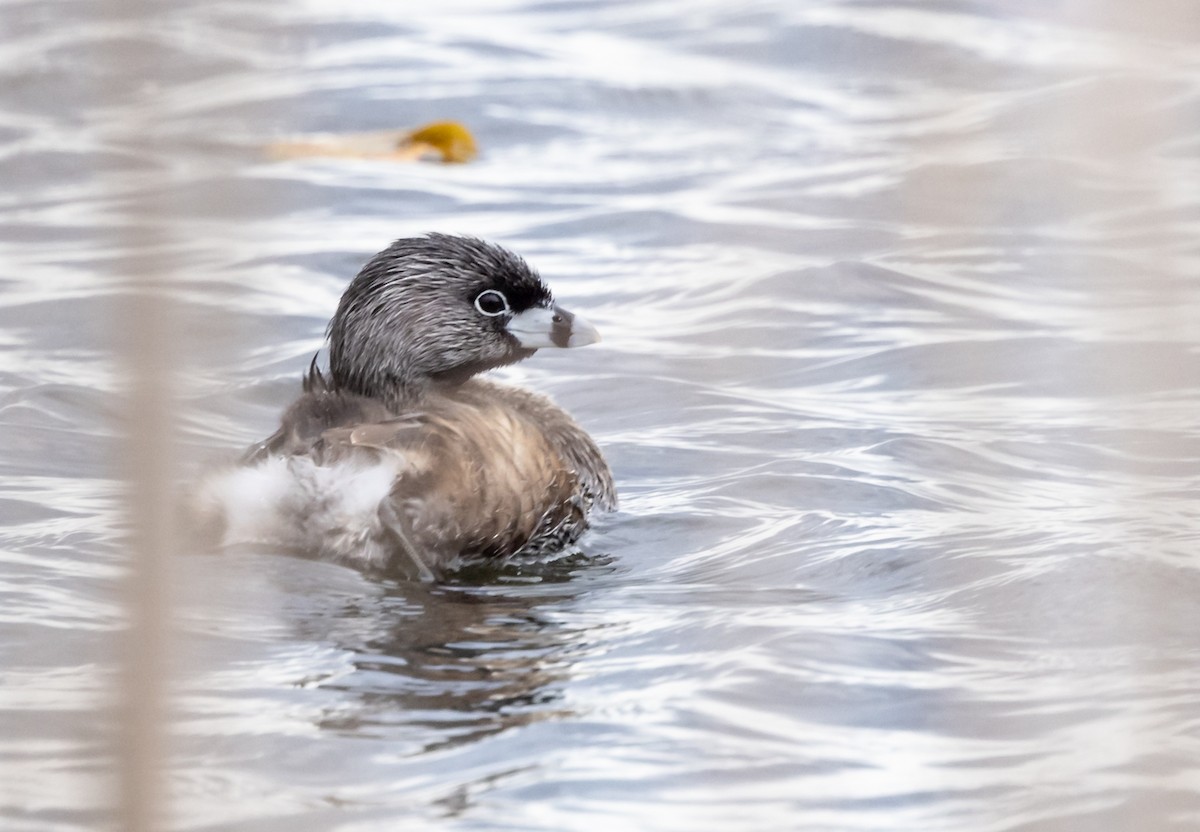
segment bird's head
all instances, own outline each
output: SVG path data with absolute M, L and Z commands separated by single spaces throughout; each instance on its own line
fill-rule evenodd
M 578 347 L 599 341 L 599 333 L 588 322 L 556 305 L 547 286 L 522 258 L 500 247 L 475 238 L 437 234 L 399 240 L 371 259 L 349 285 L 329 326 L 331 375 L 335 387 L 398 405 L 434 384 L 459 384 L 479 372 L 520 361 L 544 347 Z

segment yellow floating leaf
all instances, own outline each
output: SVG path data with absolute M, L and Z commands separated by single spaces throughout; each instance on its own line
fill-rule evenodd
M 462 163 L 472 160 L 477 154 L 477 147 L 473 136 L 463 124 L 453 121 L 443 121 L 430 123 L 412 131 L 398 149 L 423 147 L 423 153 L 431 149 L 439 153 L 444 163 Z
M 431 123 L 411 131 L 388 131 L 315 137 L 308 140 L 272 143 L 267 149 L 270 156 L 276 159 L 289 159 L 317 157 L 376 159 L 395 161 L 420 161 L 430 159 L 447 163 L 464 163 L 477 156 L 477 148 L 474 138 L 468 129 L 459 122 L 444 121 Z

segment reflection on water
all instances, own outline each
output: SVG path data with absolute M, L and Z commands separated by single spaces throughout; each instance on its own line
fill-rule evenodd
M 127 286 L 112 264 L 139 255 L 121 241 L 149 226 L 173 269 L 181 473 L 268 435 L 291 399 L 348 277 L 392 238 L 433 229 L 476 234 L 512 246 L 605 333 L 605 342 L 577 355 L 539 355 L 502 376 L 554 396 L 596 436 L 617 474 L 623 510 L 599 522 L 576 557 L 469 572 L 438 588 L 385 583 L 325 564 L 258 551 L 175 557 L 172 744 L 167 776 L 176 828 L 245 830 L 426 828 L 935 830 L 1193 829 L 1200 820 L 1199 686 L 1200 342 L 1197 18 L 1170 4 L 891 3 L 664 0 L 599 4 L 455 1 L 416 13 L 397 4 L 173 4 L 159 21 L 120 18 L 101 5 L 13 0 L 0 11 L 0 462 L 0 827 L 91 831 L 111 821 L 114 645 L 125 619 L 116 591 L 125 557 L 117 452 L 122 400 L 113 320 Z M 338 160 L 266 161 L 260 148 L 288 135 L 401 128 L 445 117 L 465 121 L 481 140 L 480 160 L 457 168 Z M 95 97 L 110 55 L 135 49 L 161 76 L 121 87 L 110 106 Z M 148 103 L 159 114 L 134 153 L 117 128 Z
M 488 580 L 476 585 L 463 584 L 464 574 L 449 585 L 396 584 L 365 605 L 360 598 L 352 600 L 331 617 L 297 622 L 298 639 L 330 641 L 349 655 L 353 672 L 321 683 L 322 687 L 348 694 L 336 711 L 320 720 L 320 728 L 394 741 L 393 750 L 416 755 L 476 741 L 488 735 L 541 720 L 564 719 L 573 715 L 563 704 L 561 687 L 570 674 L 574 658 L 588 649 L 588 634 L 555 612 L 573 600 L 577 591 L 569 582 L 573 569 L 599 567 L 572 557 L 548 564 L 531 564 L 508 575 L 519 583 L 504 582 L 504 571 L 478 569 L 475 577 Z

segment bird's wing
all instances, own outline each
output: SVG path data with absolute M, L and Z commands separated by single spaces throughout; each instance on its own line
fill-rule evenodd
M 315 383 L 310 384 L 311 376 L 305 383 L 306 392 L 285 411 L 278 430 L 268 438 L 250 447 L 243 455 L 241 464 L 252 464 L 274 456 L 292 456 L 313 454 L 322 443 L 327 443 L 326 433 L 342 431 L 357 425 L 368 425 L 393 419 L 394 415 L 380 402 L 356 395 L 322 389 Z
M 421 441 L 421 435 L 427 427 L 427 421 L 422 414 L 414 413 L 398 418 L 377 422 L 354 424 L 327 429 L 320 434 L 320 442 L 327 447 L 344 446 L 397 451 L 402 451 Z

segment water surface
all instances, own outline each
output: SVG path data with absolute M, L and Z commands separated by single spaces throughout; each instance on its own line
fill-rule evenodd
M 1200 570 L 1200 286 L 1200 56 L 1197 18 L 1167 4 L 934 3 L 448 2 L 415 14 L 396 3 L 173 3 L 152 21 L 94 4 L 9 0 L 0 9 L 0 541 L 0 825 L 9 830 L 91 830 L 113 824 L 112 704 L 123 563 L 119 346 L 129 329 L 127 264 L 152 261 L 170 274 L 181 477 L 268 434 L 294 393 L 347 279 L 391 238 L 431 230 L 473 233 L 519 250 L 606 338 L 593 349 L 539 355 L 501 376 L 553 395 L 599 439 L 620 484 L 622 511 L 600 521 L 579 552 L 552 562 L 474 571 L 435 587 L 374 581 L 342 568 L 268 553 L 174 553 L 171 828 L 259 830 L 473 829 L 1184 830 L 1200 824 Z M 397 166 L 346 160 L 267 162 L 260 148 L 290 134 L 391 128 L 454 117 L 474 127 L 485 154 L 471 166 Z

